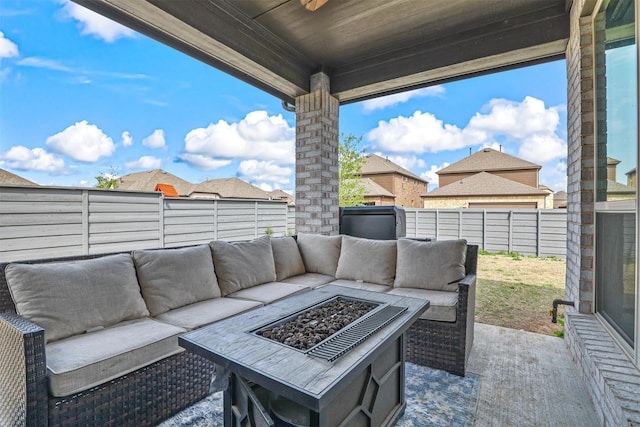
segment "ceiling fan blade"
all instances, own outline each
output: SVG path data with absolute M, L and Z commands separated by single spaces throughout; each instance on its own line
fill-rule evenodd
M 315 11 L 325 4 L 329 0 L 300 0 L 300 2 L 306 9 L 311 11 Z

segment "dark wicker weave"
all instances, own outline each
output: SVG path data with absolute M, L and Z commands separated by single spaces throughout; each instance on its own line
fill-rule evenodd
M 468 245 L 465 265 L 466 276 L 459 284 L 456 322 L 445 322 L 420 319 L 414 323 L 407 333 L 407 361 L 418 364 L 444 370 L 460 376 L 465 376 L 467 360 L 473 344 L 476 276 L 477 268 L 478 245 Z
M 7 263 L 1 263 L 0 268 L 0 356 L 0 426 L 56 426 L 60 425 L 105 426 L 148 426 L 155 425 L 200 400 L 208 394 L 214 366 L 210 361 L 195 354 L 183 352 L 160 361 L 86 391 L 62 398 L 53 397 L 48 394 L 47 385 L 45 355 L 44 330 L 16 314 L 14 305 L 9 293 L 4 272 Z M 95 255 L 31 261 L 37 263 L 95 258 Z

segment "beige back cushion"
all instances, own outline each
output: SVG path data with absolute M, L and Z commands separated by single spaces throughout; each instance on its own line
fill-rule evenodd
M 37 324 L 45 329 L 46 342 L 53 341 L 102 327 L 106 327 L 127 320 L 141 318 L 150 315 L 140 292 L 132 257 L 128 254 L 119 254 L 94 259 L 42 264 L 11 264 L 6 267 L 6 277 L 18 314 Z
M 276 280 L 281 281 L 293 276 L 300 275 L 305 273 L 305 267 L 296 242 L 293 237 L 280 237 L 278 238 L 271 238 L 271 243 L 272 247 L 276 273 Z
M 263 236 L 248 242 L 240 242 L 230 243 L 222 241 L 212 241 L 210 245 L 213 255 L 214 264 L 220 288 L 223 296 L 247 288 L 264 283 L 276 281 L 276 274 L 272 247 L 269 237 Z
M 342 235 L 332 236 L 299 233 L 297 236 L 297 241 L 304 264 L 306 272 L 323 274 L 335 277 L 339 258 L 342 238 Z
M 466 239 L 428 242 L 416 241 L 408 239 L 399 239 L 397 245 L 397 266 L 394 287 L 406 287 L 442 291 L 457 291 L 458 287 L 457 282 L 465 277 Z
M 397 243 L 393 240 L 374 240 L 354 237 L 345 235 L 342 239 L 341 250 L 335 278 L 340 279 L 359 280 L 372 283 L 393 286 L 396 267 Z
M 210 249 L 208 245 L 201 245 L 196 247 L 173 249 L 133 251 L 133 256 L 143 297 L 152 316 L 156 316 L 172 309 L 208 299 L 220 297 L 221 293 L 214 270 L 214 266 Z

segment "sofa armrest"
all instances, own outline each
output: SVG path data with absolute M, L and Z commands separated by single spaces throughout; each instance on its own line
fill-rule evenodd
M 457 319 L 462 322 L 461 326 L 465 327 L 466 342 L 465 349 L 465 361 L 468 356 L 473 344 L 474 334 L 475 301 L 476 297 L 476 274 L 469 274 L 459 282 L 458 297 Z
M 0 403 L 0 425 L 47 425 L 47 389 L 44 329 L 12 312 L 0 312 L 0 353 L 2 357 L 0 361 Z

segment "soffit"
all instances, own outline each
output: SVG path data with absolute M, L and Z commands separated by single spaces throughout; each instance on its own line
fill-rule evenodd
M 331 77 L 331 93 L 345 103 L 493 71 L 563 57 L 569 33 L 569 17 L 565 0 L 365 0 L 330 0 L 314 13 L 302 7 L 299 0 L 248 0 L 236 1 L 212 0 L 73 0 L 83 5 L 256 86 L 288 102 L 309 91 L 310 76 L 320 70 Z

